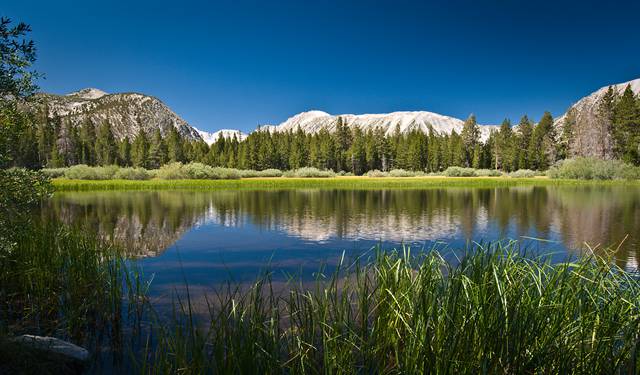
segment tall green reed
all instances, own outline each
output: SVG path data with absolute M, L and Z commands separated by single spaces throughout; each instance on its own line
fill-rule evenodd
M 230 285 L 214 294 L 208 302 L 208 316 L 197 323 L 189 296 L 177 301 L 171 319 L 154 332 L 154 345 L 147 348 L 143 372 L 281 373 L 624 373 L 637 371 L 637 348 L 640 317 L 640 284 L 636 276 L 613 265 L 609 259 L 594 255 L 562 263 L 552 263 L 548 257 L 527 256 L 517 249 L 517 243 L 478 245 L 461 255 L 459 261 L 452 262 L 436 251 L 413 255 L 409 250 L 378 253 L 373 262 L 358 262 L 347 267 L 342 262 L 332 274 L 321 277 L 311 286 L 292 279 L 285 289 L 276 290 L 269 274 L 259 280 L 248 290 Z

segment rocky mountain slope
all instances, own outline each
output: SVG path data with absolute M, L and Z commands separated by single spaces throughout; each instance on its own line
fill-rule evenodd
M 570 114 L 574 117 L 575 125 L 574 138 L 570 146 L 571 151 L 573 155 L 598 157 L 608 159 L 613 157 L 613 145 L 610 132 L 606 125 L 599 114 L 599 108 L 607 91 L 610 86 L 604 86 L 589 95 L 582 98 L 570 107 L 567 112 L 555 120 L 555 124 L 558 129 L 558 134 L 561 134 L 561 129 Z M 611 85 L 613 89 L 618 95 L 622 95 L 627 86 L 630 86 L 632 90 L 636 95 L 640 94 L 640 78 L 627 82 Z
M 95 88 L 87 88 L 67 95 L 37 94 L 36 99 L 40 111 L 45 113 L 51 119 L 58 117 L 61 121 L 69 123 L 74 126 L 81 126 L 89 122 L 97 126 L 108 120 L 111 125 L 115 137 L 120 139 L 127 137 L 132 140 L 141 128 L 150 133 L 159 127 L 162 134 L 167 134 L 172 127 L 176 128 L 183 137 L 194 140 L 202 139 L 197 129 L 191 126 L 161 101 L 154 97 L 136 93 L 127 93 L 109 94 Z
M 324 128 L 330 132 L 335 130 L 339 121 L 348 126 L 356 126 L 365 129 L 378 127 L 384 129 L 385 133 L 391 135 L 398 126 L 402 134 L 415 130 L 427 132 L 430 126 L 437 132 L 441 134 L 450 134 L 455 130 L 458 134 L 462 131 L 464 120 L 425 111 L 403 112 L 396 112 L 385 114 L 369 114 L 355 115 L 351 114 L 337 115 L 331 115 L 323 111 L 313 110 L 295 115 L 279 125 L 266 125 L 259 129 L 273 132 L 294 131 L 299 128 L 303 131 L 309 133 L 315 133 Z M 491 125 L 480 125 L 482 141 L 487 139 L 491 131 L 499 127 Z
M 202 140 L 211 145 L 221 137 L 245 139 L 248 135 L 238 130 L 224 129 L 213 132 L 202 131 L 190 125 L 156 97 L 135 93 L 110 94 L 94 88 L 88 88 L 65 95 L 38 94 L 39 111 L 46 113 L 49 118 L 59 118 L 77 127 L 89 122 L 98 125 L 108 120 L 112 127 L 115 136 L 120 139 L 128 136 L 131 140 L 142 129 L 150 133 L 158 127 L 164 136 L 172 126 L 184 137 L 194 140 Z M 263 125 L 258 130 L 274 132 L 295 131 L 299 128 L 306 133 L 315 133 L 323 129 L 332 133 L 340 122 L 350 127 L 355 126 L 365 129 L 380 127 L 388 134 L 392 134 L 398 126 L 402 134 L 415 130 L 426 132 L 431 128 L 439 134 L 449 134 L 453 131 L 460 133 L 463 127 L 464 120 L 425 111 L 394 112 L 386 114 L 352 114 L 332 115 L 317 109 L 297 114 L 277 125 Z M 575 118 L 575 130 L 574 139 L 570 147 L 573 155 L 612 158 L 612 146 L 611 135 L 606 132 L 599 118 L 598 108 L 609 86 L 605 86 L 574 103 L 567 112 L 554 120 L 558 130 L 557 134 L 561 134 L 561 129 L 569 113 Z M 640 79 L 613 85 L 614 90 L 620 95 L 629 84 L 636 94 L 640 94 Z M 491 132 L 499 127 L 494 125 L 480 125 L 481 138 L 484 142 Z

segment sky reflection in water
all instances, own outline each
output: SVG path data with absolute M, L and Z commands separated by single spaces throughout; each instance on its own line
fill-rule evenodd
M 227 280 L 250 282 L 267 266 L 275 272 L 276 279 L 285 280 L 288 274 L 300 273 L 308 279 L 325 263 L 330 270 L 344 250 L 347 259 L 373 255 L 371 248 L 377 245 L 389 250 L 408 243 L 416 250 L 432 248 L 439 241 L 453 248 L 463 248 L 468 241 L 492 241 L 500 239 L 521 239 L 525 245 L 537 251 L 555 253 L 555 260 L 585 251 L 585 245 L 616 246 L 628 235 L 616 256 L 618 265 L 635 269 L 640 251 L 638 240 L 640 229 L 640 188 L 627 186 L 575 186 L 568 187 L 458 188 L 415 190 L 336 190 L 96 192 L 58 193 L 45 204 L 41 213 L 44 218 L 61 220 L 69 224 L 85 226 L 106 238 L 128 246 L 132 256 L 138 257 L 146 275 L 154 275 L 152 293 L 158 295 L 168 293 L 186 281 L 194 288 L 215 286 Z M 530 241 L 527 237 L 541 238 L 552 242 Z

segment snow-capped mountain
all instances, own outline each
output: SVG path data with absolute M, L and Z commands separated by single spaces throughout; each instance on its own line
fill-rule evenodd
M 222 129 L 215 132 L 209 132 L 200 130 L 195 128 L 198 133 L 203 140 L 209 145 L 213 144 L 222 137 L 224 138 L 231 139 L 235 136 L 238 141 L 244 140 L 248 135 L 238 130 L 226 129 Z
M 401 112 L 394 112 L 386 114 L 366 114 L 356 115 L 350 114 L 332 115 L 322 111 L 313 110 L 295 115 L 279 125 L 268 125 L 260 127 L 260 130 L 274 132 L 295 131 L 299 128 L 306 133 L 315 133 L 323 129 L 331 132 L 336 130 L 339 121 L 348 126 L 357 126 L 363 129 L 374 128 L 382 128 L 387 135 L 391 135 L 398 126 L 402 134 L 415 130 L 426 132 L 431 128 L 439 134 L 450 134 L 455 130 L 458 134 L 462 131 L 464 120 L 425 111 Z M 483 141 L 487 139 L 491 131 L 499 127 L 494 125 L 480 125 L 481 137 Z
M 133 139 L 142 129 L 149 134 L 158 128 L 164 136 L 174 126 L 183 137 L 194 140 L 202 139 L 197 130 L 191 126 L 161 101 L 154 97 L 137 93 L 125 93 L 109 94 L 96 88 L 89 88 L 64 95 L 58 95 L 41 93 L 36 95 L 35 110 L 51 119 L 59 118 L 62 123 L 68 123 L 74 126 L 82 126 L 90 122 L 95 126 L 99 125 L 106 121 L 110 123 L 115 137 L 119 139 L 126 137 Z
M 575 127 L 572 144 L 569 146 L 573 155 L 584 156 L 594 156 L 608 159 L 613 157 L 613 142 L 610 134 L 605 122 L 603 122 L 598 113 L 600 105 L 609 87 L 610 86 L 604 86 L 589 95 L 582 98 L 570 107 L 566 113 L 555 119 L 555 124 L 558 129 L 559 135 L 569 112 L 573 113 L 575 117 Z M 640 94 L 640 78 L 627 82 L 611 85 L 615 93 L 621 96 L 628 85 L 632 90 L 636 95 Z

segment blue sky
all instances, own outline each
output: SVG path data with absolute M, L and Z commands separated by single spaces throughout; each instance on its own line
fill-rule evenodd
M 604 85 L 640 78 L 640 33 L 637 26 L 640 1 L 622 1 L 424 1 L 238 1 L 196 2 L 183 0 L 179 2 L 7 1 L 0 8 L 0 14 L 31 24 L 39 52 L 37 67 L 47 78 L 39 83 L 44 92 L 65 93 L 92 86 L 111 92 L 135 91 L 157 96 L 191 124 L 205 130 L 228 128 L 251 130 L 259 124 L 280 123 L 295 113 L 316 108 L 331 113 L 372 113 L 405 110 L 426 110 L 463 118 L 474 112 L 482 124 L 500 123 L 505 116 L 516 122 L 523 113 L 537 120 L 546 109 L 559 116 L 572 102 Z

